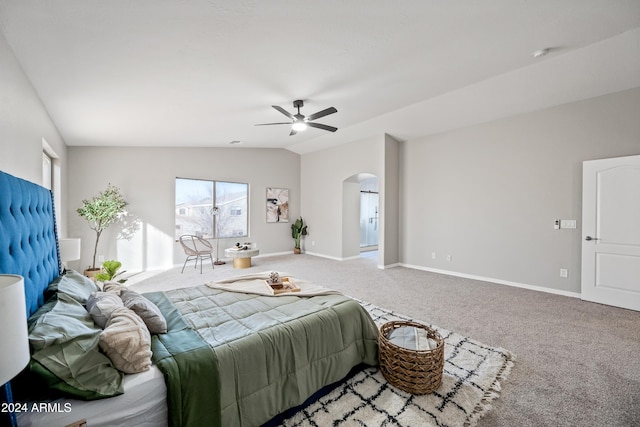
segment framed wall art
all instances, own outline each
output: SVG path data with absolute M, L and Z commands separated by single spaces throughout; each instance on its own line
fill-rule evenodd
M 289 222 L 289 189 L 270 187 L 266 189 L 266 219 L 267 223 Z

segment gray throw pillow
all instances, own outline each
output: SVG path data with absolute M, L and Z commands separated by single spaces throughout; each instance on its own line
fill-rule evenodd
M 145 297 L 132 290 L 125 289 L 121 292 L 120 297 L 126 307 L 132 310 L 141 317 L 151 333 L 155 334 L 167 332 L 167 324 L 166 320 L 157 306 Z
M 124 307 L 124 304 L 120 297 L 116 294 L 107 292 L 94 292 L 88 297 L 86 304 L 86 309 L 96 324 L 102 329 L 104 329 L 110 316 L 116 309 Z

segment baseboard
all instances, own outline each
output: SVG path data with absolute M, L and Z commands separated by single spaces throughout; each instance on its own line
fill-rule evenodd
M 377 267 L 382 270 L 386 269 L 399 267 L 404 266 L 400 263 L 393 263 L 395 264 L 383 265 L 378 265 Z
M 342 261 L 350 258 L 344 258 L 334 257 L 322 254 L 306 251 L 305 250 L 305 254 L 319 257 L 329 259 L 338 261 Z
M 362 255 L 357 255 L 349 257 L 342 257 L 344 258 L 328 256 L 327 255 L 310 252 L 304 252 L 308 255 L 315 256 L 322 258 L 329 259 L 337 261 L 344 261 L 360 259 Z M 383 265 L 377 265 L 377 268 L 382 270 L 391 268 L 399 267 L 403 265 L 399 263 L 393 263 L 395 264 Z
M 291 255 L 293 254 L 293 250 L 290 251 L 266 253 L 255 256 L 256 258 L 263 257 L 268 257 L 286 255 Z
M 553 294 L 575 298 L 581 298 L 581 294 L 573 292 L 565 291 L 544 287 L 532 285 L 516 282 L 493 278 L 462 273 L 451 271 L 431 268 L 422 266 L 400 263 L 399 265 L 403 267 L 436 273 L 481 281 L 504 285 Z

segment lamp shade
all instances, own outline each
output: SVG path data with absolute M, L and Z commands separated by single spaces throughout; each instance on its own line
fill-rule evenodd
M 0 275 L 0 344 L 0 385 L 8 382 L 25 368 L 30 359 L 27 325 L 26 307 L 23 277 L 16 275 Z
M 60 257 L 61 262 L 65 262 L 74 261 L 80 259 L 81 253 L 81 238 L 63 238 L 59 240 Z

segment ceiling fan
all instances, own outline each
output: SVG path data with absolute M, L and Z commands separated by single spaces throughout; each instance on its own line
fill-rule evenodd
M 272 107 L 292 120 L 291 122 L 283 122 L 271 123 L 257 124 L 254 126 L 277 125 L 287 124 L 292 126 L 290 136 L 295 135 L 298 131 L 303 131 L 310 127 L 316 128 L 332 132 L 336 132 L 337 128 L 323 124 L 311 122 L 314 120 L 337 112 L 337 109 L 333 107 L 327 108 L 314 114 L 307 116 L 302 115 L 300 112 L 300 108 L 304 105 L 303 100 L 295 100 L 292 107 L 297 108 L 297 114 L 291 114 L 281 107 L 273 105 Z

